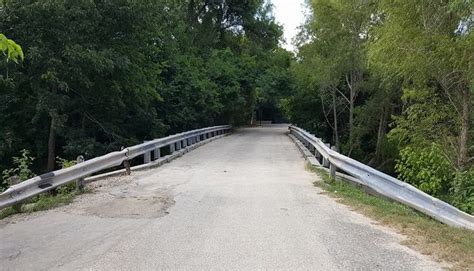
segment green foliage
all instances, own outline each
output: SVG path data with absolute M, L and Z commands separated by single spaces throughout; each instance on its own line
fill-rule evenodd
M 7 38 L 4 34 L 0 33 L 0 52 L 4 54 L 7 62 L 11 60 L 15 62 L 16 63 L 18 63 L 18 60 L 24 60 L 24 54 L 22 49 L 21 46 L 16 43 L 12 40 Z
M 469 213 L 474 214 L 474 168 L 471 168 L 470 170 L 462 172 L 458 172 L 455 177 L 451 188 L 451 192 L 453 200 L 453 204 L 459 208 Z
M 403 147 L 408 145 L 419 146 L 424 146 L 429 145 L 433 142 L 447 142 L 455 140 L 456 132 L 456 123 L 454 114 L 447 105 L 443 104 L 439 98 L 428 96 L 422 98 L 418 98 L 418 102 L 413 102 L 403 111 L 401 115 L 394 117 L 397 125 L 389 132 L 388 138 Z
M 77 164 L 77 161 L 75 160 L 69 160 L 62 158 L 58 156 L 57 158 L 56 156 L 56 162 L 62 169 L 67 168 L 68 168 Z
M 33 173 L 25 171 L 24 165 L 40 173 L 56 167 L 66 168 L 76 163 L 70 160 L 82 154 L 87 158 L 97 156 L 151 139 L 186 130 L 227 123 L 238 125 L 248 123 L 254 111 L 264 105 L 279 113 L 278 103 L 291 91 L 289 67 L 292 54 L 277 47 L 283 30 L 274 20 L 269 2 L 264 0 L 236 1 L 177 1 L 173 0 L 153 1 L 104 1 L 10 0 L 0 2 L 0 28 L 9 37 L 21 42 L 26 60 L 19 66 L 0 60 L 0 171 L 10 168 L 19 169 L 5 171 L 5 175 L 20 174 L 30 177 Z M 42 195 L 30 205 L 19 206 L 22 212 L 25 208 L 42 209 L 60 202 L 68 202 L 76 187 L 72 184 L 56 188 L 56 195 Z M 10 60 L 23 59 L 23 50 L 12 41 L 0 35 L 0 51 Z M 10 158 L 23 149 L 28 149 L 36 158 L 33 162 L 26 153 L 20 168 Z
M 244 124 L 250 121 L 252 113 L 257 107 L 257 89 L 261 87 L 264 97 L 282 97 L 278 91 L 287 91 L 289 53 L 276 48 L 282 34 L 281 27 L 274 22 L 270 4 L 262 0 L 240 1 L 176 1 L 172 0 L 154 1 L 100 1 L 12 0 L 1 2 L 0 28 L 8 36 L 20 41 L 26 54 L 24 64 L 16 65 L 0 62 L 0 161 L 0 171 L 11 166 L 10 157 L 22 149 L 29 149 L 37 158 L 32 166 L 37 172 L 43 172 L 47 163 L 46 158 L 60 156 L 68 160 L 80 155 L 89 158 L 158 137 L 195 128 L 227 123 Z M 279 102 L 279 98 L 275 98 L 268 102 L 273 106 Z M 56 143 L 47 148 L 51 138 Z M 265 75 L 261 80 L 258 75 Z
M 473 36 L 472 11 L 474 7 L 472 1 L 399 1 L 395 0 L 365 1 L 313 0 L 307 2 L 310 14 L 298 38 L 298 55 L 291 68 L 295 92 L 283 102 L 285 111 L 292 122 L 309 130 L 354 158 L 400 178 L 435 196 L 452 203 L 464 210 L 472 211 L 469 206 L 474 195 L 469 179 L 473 164 L 473 153 L 472 102 L 474 70 L 472 66 Z
M 67 189 L 69 190 L 64 189 L 56 194 L 57 195 L 43 194 L 39 195 L 29 202 L 0 210 L 0 219 L 16 214 L 21 213 L 29 213 L 46 210 L 65 205 L 71 203 L 76 195 L 75 190 Z
M 30 151 L 23 149 L 21 152 L 21 156 L 17 157 L 13 157 L 13 167 L 9 169 L 3 170 L 2 174 L 3 186 L 6 188 L 10 181 L 10 178 L 14 176 L 18 176 L 21 181 L 24 181 L 34 176 L 34 174 L 30 168 L 34 158 L 30 156 Z
M 436 196 L 440 196 L 446 194 L 451 181 L 454 177 L 453 174 L 454 170 L 450 162 L 437 144 L 433 143 L 431 146 L 423 148 L 406 147 L 400 151 L 400 158 L 397 162 L 395 169 L 399 176 L 399 178 L 417 187 L 423 191 Z
M 57 194 L 56 197 L 63 197 L 67 198 L 70 194 L 72 194 L 76 193 L 76 184 L 77 183 L 74 182 L 60 186 L 55 189 Z M 68 168 L 77 164 L 77 160 L 68 160 L 60 157 L 56 157 L 56 163 L 61 166 L 62 169 Z

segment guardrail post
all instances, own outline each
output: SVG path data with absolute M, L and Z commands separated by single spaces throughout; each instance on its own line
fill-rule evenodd
M 154 151 L 154 160 L 158 160 L 161 156 L 161 152 L 160 148 L 156 148 Z
M 319 163 L 322 163 L 321 159 L 322 155 L 319 153 L 317 149 L 315 149 L 315 154 L 314 152 L 315 157 Z
M 84 189 L 84 178 L 80 178 L 76 180 L 76 190 L 81 191 L 85 190 Z M 79 164 L 85 161 L 84 157 L 82 155 L 78 155 L 76 159 L 76 163 Z
M 123 161 L 123 165 L 126 171 L 126 175 L 131 175 L 131 170 L 130 161 L 127 159 Z M 124 148 L 122 145 L 121 150 L 124 150 L 125 147 Z M 126 155 L 128 158 L 128 153 Z
M 327 167 L 325 168 L 329 167 L 329 163 L 328 159 L 326 159 L 323 155 L 323 162 L 322 160 L 323 164 L 323 167 Z M 326 146 L 329 147 L 330 147 L 330 144 L 329 143 L 325 143 Z
M 144 163 L 146 164 L 151 162 L 151 152 L 146 152 L 144 155 Z
M 336 169 L 337 169 L 335 165 L 332 163 L 330 163 L 330 177 L 333 179 L 337 178 L 336 177 Z M 331 149 L 335 151 L 337 151 L 336 146 L 332 146 Z
M 173 143 L 169 145 L 170 153 L 171 154 L 175 152 L 175 143 Z
M 181 148 L 181 145 L 182 143 L 183 142 L 179 141 L 175 143 L 176 145 L 176 149 L 178 152 Z
M 149 152 L 144 153 L 144 164 L 150 163 L 151 161 L 151 151 Z M 144 143 L 148 142 L 149 141 L 144 141 Z
M 21 181 L 20 177 L 18 175 L 14 175 L 9 178 L 9 185 L 12 186 L 20 183 Z M 12 208 L 18 212 L 21 212 L 22 207 L 22 203 L 20 202 L 21 203 L 16 203 L 12 205 Z
M 187 139 L 185 139 L 181 141 L 182 147 L 182 148 L 186 148 L 187 146 Z

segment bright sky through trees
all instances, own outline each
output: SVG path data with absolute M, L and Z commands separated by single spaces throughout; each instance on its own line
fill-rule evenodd
M 304 9 L 303 5 L 305 0 L 272 0 L 274 7 L 274 11 L 275 17 L 279 24 L 282 24 L 284 28 L 284 39 L 286 40 L 286 44 L 283 45 L 283 47 L 289 50 L 295 50 L 294 46 L 291 44 L 293 38 L 298 32 L 298 27 L 304 22 L 305 18 L 303 13 Z

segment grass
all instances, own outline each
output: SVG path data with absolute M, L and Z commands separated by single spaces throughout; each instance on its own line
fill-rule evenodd
M 54 193 L 45 193 L 41 194 L 26 202 L 14 205 L 0 210 L 0 219 L 3 219 L 7 217 L 15 214 L 24 213 L 29 213 L 46 210 L 66 205 L 72 202 L 76 195 L 81 194 L 88 191 L 78 192 L 75 188 L 75 184 L 59 187 Z
M 408 238 L 401 243 L 426 255 L 430 255 L 436 259 L 451 264 L 453 270 L 474 270 L 474 232 L 469 230 L 451 227 L 434 220 L 427 216 L 407 206 L 378 197 L 367 194 L 362 188 L 351 185 L 339 179 L 335 180 L 330 178 L 326 171 L 315 168 L 311 168 L 324 180 L 315 182 L 314 185 L 322 188 L 331 196 L 337 198 L 339 202 L 352 207 L 356 211 L 365 215 L 393 229 Z

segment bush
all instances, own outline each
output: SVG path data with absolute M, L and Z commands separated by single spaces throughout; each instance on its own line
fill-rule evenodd
M 430 146 L 422 148 L 415 148 L 410 146 L 403 148 L 400 152 L 400 159 L 396 162 L 395 170 L 400 179 L 415 186 L 425 192 L 438 197 L 448 194 L 455 170 L 449 160 L 445 155 L 439 145 L 434 143 Z
M 77 183 L 74 182 L 67 184 L 57 187 L 56 190 L 58 196 L 64 196 L 71 193 L 74 193 L 76 189 L 76 184 Z M 58 156 L 57 158 L 56 156 L 56 163 L 61 166 L 62 169 L 67 168 L 68 168 L 77 164 L 77 160 L 69 160 L 62 158 Z
M 68 168 L 77 164 L 77 161 L 75 160 L 69 160 L 62 158 L 58 156 L 56 158 L 56 162 L 62 169 L 67 168 Z
M 457 173 L 452 183 L 451 192 L 450 190 L 453 200 L 453 204 L 460 209 L 469 213 L 474 213 L 474 166 L 472 168 L 466 171 Z
M 30 168 L 31 165 L 34 158 L 30 156 L 30 151 L 23 149 L 20 157 L 13 157 L 13 163 L 14 167 L 10 169 L 4 170 L 2 173 L 2 184 L 0 187 L 8 187 L 10 180 L 13 176 L 18 176 L 21 181 L 24 181 L 34 176 L 34 174 Z

